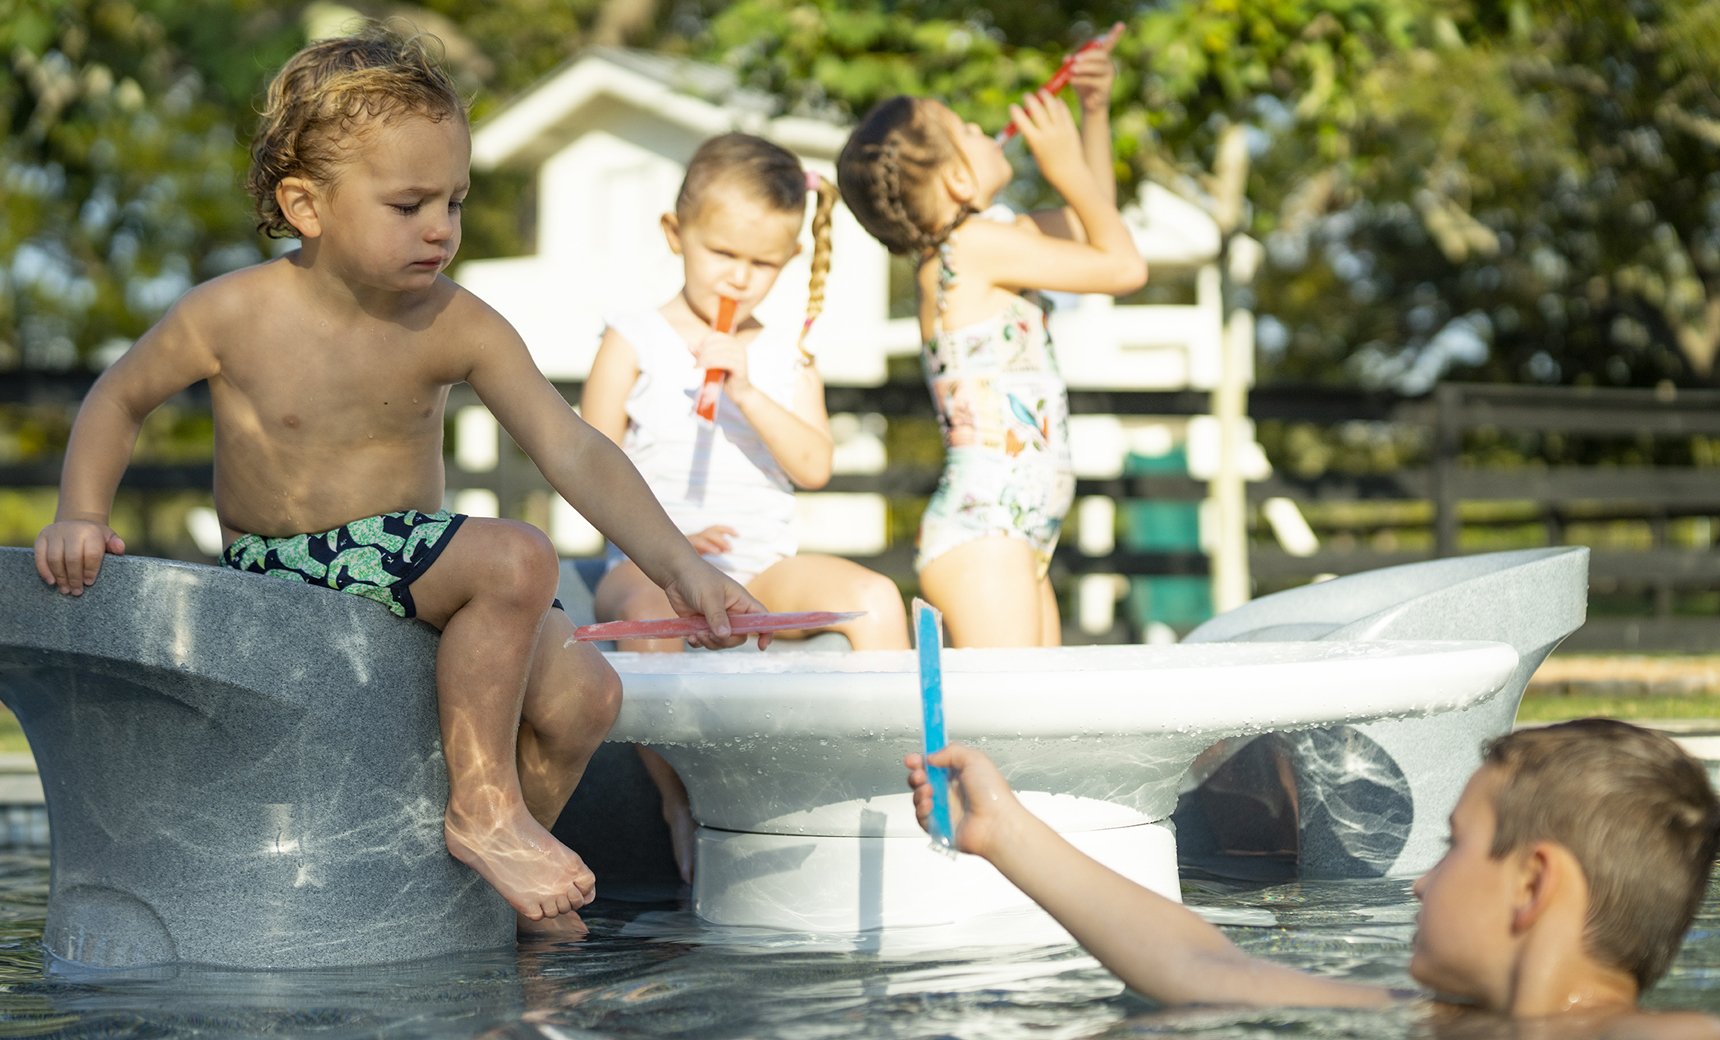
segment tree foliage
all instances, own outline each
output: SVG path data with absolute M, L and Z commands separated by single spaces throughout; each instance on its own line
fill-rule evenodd
M 1417 44 L 1378 64 L 1359 84 L 1360 117 L 1342 139 L 1336 162 L 1321 168 L 1295 149 L 1260 166 L 1262 181 L 1299 185 L 1260 222 L 1275 260 L 1261 287 L 1261 307 L 1284 324 L 1283 369 L 1305 378 L 1366 374 L 1425 382 L 1454 359 L 1485 379 L 1603 384 L 1712 383 L 1720 327 L 1720 98 L 1720 7 L 1710 4 L 1596 4 L 1584 7 L 1519 2 L 1446 11 Z
M 0 7 L 0 52 L 8 63 L 0 88 L 0 366 L 64 367 L 93 352 L 123 348 L 191 284 L 261 257 L 239 187 L 245 151 L 240 128 L 254 79 L 243 66 L 297 45 L 262 3 L 228 3 L 211 19 L 200 4 L 159 4 L 153 13 L 127 0 L 6 0 Z
M 255 100 L 268 74 L 314 29 L 353 15 L 402 15 L 442 37 L 479 117 L 594 42 L 648 47 L 722 64 L 789 110 L 851 118 L 896 92 L 937 96 L 987 127 L 1002 124 L 1008 103 L 1048 75 L 1067 51 L 1117 19 L 1125 23 L 1113 117 L 1121 182 L 1151 178 L 1207 201 L 1227 233 L 1266 242 L 1268 262 L 1239 301 L 1260 311 L 1265 377 L 1420 386 L 1447 371 L 1493 379 L 1598 383 L 1713 382 L 1720 314 L 1720 5 L 1689 0 L 1180 0 L 1046 4 L 960 0 L 424 0 L 420 3 L 235 0 L 0 0 L 0 256 L 0 365 L 61 365 L 137 335 L 185 285 L 264 255 L 239 186 Z M 468 212 L 468 256 L 520 248 L 521 181 L 481 183 Z

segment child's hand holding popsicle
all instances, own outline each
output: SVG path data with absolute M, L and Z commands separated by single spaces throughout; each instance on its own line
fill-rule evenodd
M 1036 92 L 1054 96 L 1073 82 L 1084 112 L 1093 112 L 1096 108 L 1108 111 L 1112 79 L 1114 75 L 1110 55 L 1125 27 L 1118 21 L 1104 34 L 1086 42 L 1066 57 L 1057 70 Z M 1019 128 L 1013 119 L 995 137 L 1001 145 L 1017 134 Z
M 1108 117 L 1116 68 L 1110 56 L 1123 29 L 1123 24 L 1118 22 L 1105 34 L 1079 49 L 1072 55 L 1068 83 L 1076 96 L 1084 115 L 1103 114 Z
M 982 753 L 957 742 L 929 756 L 919 751 L 903 757 L 918 823 L 937 841 L 937 799 L 935 793 L 940 783 L 948 784 L 948 818 L 952 827 L 950 844 L 956 851 L 988 857 L 1016 844 L 1010 834 L 1031 818 L 994 763 Z
M 707 357 L 707 347 L 701 345 L 699 360 L 706 365 L 706 373 L 695 403 L 695 414 L 706 423 L 715 423 L 717 406 L 725 378 L 735 369 L 731 359 L 730 365 L 715 365 L 711 361 L 724 359 Z M 721 295 L 718 299 L 718 309 L 713 327 L 715 332 L 726 336 L 733 331 L 734 316 L 737 300 Z M 744 352 L 738 352 L 741 369 L 744 379 Z

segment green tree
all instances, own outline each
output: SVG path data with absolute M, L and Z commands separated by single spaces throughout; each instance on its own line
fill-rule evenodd
M 1451 368 L 1484 378 L 1563 382 L 1713 382 L 1720 320 L 1720 5 L 1689 0 L 1178 0 L 1149 6 L 1100 0 L 1061 5 L 932 0 L 911 5 L 843 0 L 423 0 L 421 4 L 179 0 L 0 0 L 0 257 L 0 366 L 62 366 L 131 340 L 190 284 L 265 255 L 240 187 L 255 101 L 269 73 L 318 26 L 354 16 L 402 16 L 441 36 L 480 117 L 595 42 L 648 47 L 719 63 L 790 110 L 850 117 L 900 91 L 941 97 L 984 125 L 1001 125 L 1007 104 L 1046 76 L 1068 50 L 1115 20 L 1125 21 L 1113 122 L 1124 188 L 1149 177 L 1206 201 L 1229 236 L 1250 235 L 1268 244 L 1268 262 L 1250 290 L 1235 297 L 1262 313 L 1265 375 L 1328 382 L 1423 382 Z M 526 178 L 486 174 L 468 213 L 466 256 L 520 252 L 531 206 Z
M 1424 384 L 1450 367 L 1483 378 L 1557 382 L 1712 381 L 1720 327 L 1720 102 L 1720 6 L 1686 0 L 1571 3 L 1527 0 L 1215 0 L 1154 5 L 856 5 L 829 0 L 742 0 L 718 13 L 690 46 L 799 109 L 861 111 L 894 92 L 935 95 L 985 125 L 999 124 L 1006 103 L 1037 82 L 1071 46 L 1115 17 L 1125 19 L 1114 122 L 1122 181 L 1150 177 L 1205 198 L 1227 233 L 1256 235 L 1272 246 L 1256 294 L 1268 326 L 1266 372 L 1301 380 Z
M 124 0 L 6 0 L 0 7 L 0 48 L 10 72 L 0 82 L 0 235 L 0 366 L 70 367 L 93 351 L 124 348 L 191 284 L 262 257 L 240 187 L 245 155 L 241 127 L 250 91 L 233 52 L 253 62 L 284 44 L 280 23 L 259 3 L 142 5 Z M 200 65 L 182 47 L 201 36 L 228 42 L 196 52 L 218 64 Z
M 1720 97 L 1720 6 L 1698 3 L 1555 4 L 1519 2 L 1455 6 L 1431 20 L 1416 45 L 1379 64 L 1361 84 L 1359 114 L 1333 164 L 1322 169 L 1294 151 L 1261 169 L 1266 180 L 1299 188 L 1276 207 L 1274 269 L 1262 283 L 1262 308 L 1285 324 L 1283 369 L 1304 378 L 1439 371 L 1442 345 L 1476 339 L 1488 348 L 1467 372 L 1491 380 L 1606 384 L 1713 383 L 1720 332 Z

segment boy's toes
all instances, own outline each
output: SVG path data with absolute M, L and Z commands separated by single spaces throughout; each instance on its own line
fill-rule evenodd
M 531 919 L 521 916 L 517 919 L 517 934 L 520 939 L 547 940 L 552 941 L 582 939 L 588 934 L 589 929 L 577 913 L 571 912 L 541 919 Z

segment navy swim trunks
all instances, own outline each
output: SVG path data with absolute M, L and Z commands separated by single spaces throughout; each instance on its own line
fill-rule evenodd
M 409 587 L 433 562 L 467 516 L 443 510 L 427 513 L 410 510 L 356 520 L 328 532 L 277 537 L 244 534 L 223 551 L 223 562 L 235 569 L 317 585 L 375 600 L 400 617 L 411 618 L 416 614 Z

